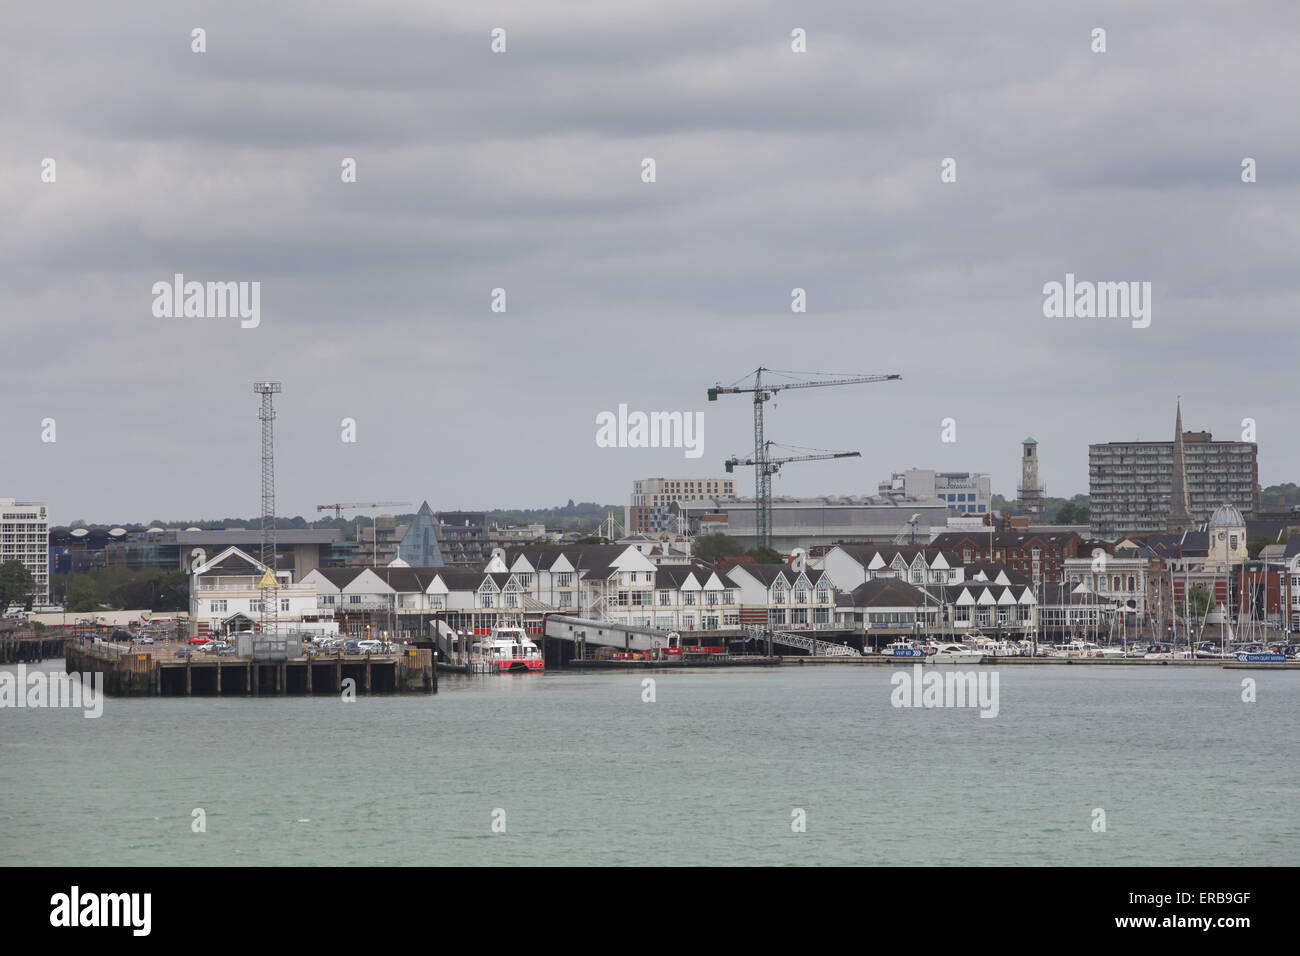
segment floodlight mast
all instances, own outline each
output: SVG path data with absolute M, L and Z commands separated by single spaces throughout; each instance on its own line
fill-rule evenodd
M 260 561 L 278 583 L 277 572 L 275 521 L 274 445 L 273 428 L 275 414 L 272 395 L 282 392 L 281 382 L 263 381 L 253 383 L 253 391 L 261 396 L 261 405 L 258 416 L 261 422 L 261 500 L 262 504 Z M 262 587 L 261 633 L 266 636 L 277 629 L 278 605 L 280 604 L 276 587 Z

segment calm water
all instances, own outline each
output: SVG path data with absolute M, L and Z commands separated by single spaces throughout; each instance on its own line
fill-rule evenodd
M 1000 864 L 1295 864 L 1300 853 L 1299 673 L 1139 667 L 1007 667 L 999 668 L 1001 714 L 985 720 L 974 710 L 894 709 L 890 704 L 890 668 L 822 667 L 656 673 L 656 703 L 642 703 L 641 674 L 569 674 L 468 679 L 444 674 L 439 695 L 358 699 L 107 699 L 103 718 L 88 721 L 77 711 L 0 709 L 0 861 L 6 864 Z M 1258 683 L 1258 702 L 1241 703 L 1241 679 L 1250 676 Z M 191 833 L 191 810 L 207 812 L 207 833 Z M 791 832 L 792 809 L 806 810 L 807 832 Z M 1092 810 L 1105 809 L 1107 833 L 1092 832 Z M 505 809 L 506 833 L 490 829 L 496 808 Z

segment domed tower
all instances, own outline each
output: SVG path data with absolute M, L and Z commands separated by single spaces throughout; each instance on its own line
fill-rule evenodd
M 1246 537 L 1246 521 L 1242 514 L 1234 505 L 1224 503 L 1214 511 L 1207 525 L 1207 558 L 1206 569 L 1223 569 L 1240 565 L 1248 559 L 1248 549 Z

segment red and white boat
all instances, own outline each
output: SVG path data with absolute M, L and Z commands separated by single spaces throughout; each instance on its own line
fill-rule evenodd
M 471 645 L 471 665 L 474 671 L 485 673 L 507 673 L 542 672 L 545 668 L 544 658 L 540 649 L 530 638 L 523 627 L 515 625 L 500 625 L 493 628 L 489 636 Z

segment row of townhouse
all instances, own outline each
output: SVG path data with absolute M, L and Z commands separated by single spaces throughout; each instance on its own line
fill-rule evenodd
M 816 563 L 829 573 L 839 591 L 847 593 L 869 581 L 895 579 L 919 587 L 958 585 L 969 579 L 995 579 L 999 573 L 1006 572 L 1016 581 L 1042 588 L 1048 583 L 1041 575 L 1037 578 L 1032 577 L 1033 558 L 1027 564 L 1016 548 L 1010 548 L 1011 563 L 982 561 L 987 549 L 977 553 L 958 540 L 962 550 L 952 552 L 930 546 L 840 545 L 828 548 Z M 1053 557 L 1051 566 L 1060 568 L 1060 575 L 1071 587 L 1069 593 L 1074 594 L 1080 587 L 1099 596 L 1103 605 L 1108 602 L 1140 615 L 1146 613 L 1153 567 L 1159 564 L 1132 549 L 1122 550 L 1094 547 L 1088 556 L 1068 557 L 1062 552 Z M 1017 538 L 1015 543 L 1023 546 L 1026 540 Z M 1004 535 L 1002 544 L 1009 545 L 1011 541 Z
M 487 569 L 507 571 L 529 581 L 532 598 L 554 610 L 577 609 L 581 614 L 621 623 L 682 631 L 737 628 L 743 623 L 768 623 L 774 626 L 797 628 L 829 627 L 833 622 L 834 588 L 822 572 L 801 566 L 743 564 L 719 573 L 702 564 L 657 564 L 638 548 L 614 545 L 577 547 L 543 546 L 515 549 L 494 555 Z
M 319 610 L 333 614 L 344 632 L 355 638 L 376 632 L 398 638 L 424 635 L 428 623 L 438 617 L 455 630 L 484 635 L 502 621 L 523 622 L 534 634 L 541 631 L 540 607 L 529 597 L 527 588 L 517 575 L 467 570 L 452 566 L 427 567 L 388 566 L 384 567 L 314 569 L 302 581 L 314 589 Z
M 914 585 L 943 585 L 959 583 L 965 578 L 965 570 L 955 553 L 936 548 L 916 545 L 904 546 L 868 545 L 835 545 L 828 549 L 814 562 L 814 566 L 827 572 L 838 590 L 848 592 L 870 580 L 883 579 L 898 579 Z
M 484 572 L 438 567 L 406 567 L 315 569 L 301 583 L 315 589 L 319 612 L 334 614 L 348 634 L 356 636 L 377 630 L 397 636 L 423 633 L 429 619 L 436 615 L 454 629 L 479 634 L 506 620 L 519 621 L 537 633 L 547 613 L 571 613 L 620 623 L 681 631 L 730 629 L 752 622 L 792 628 L 830 627 L 833 622 L 835 591 L 822 571 L 776 565 L 742 565 L 720 574 L 701 564 L 657 566 L 635 547 L 605 546 L 569 547 L 548 546 L 496 551 Z
M 1154 578 L 1159 562 L 1127 542 L 1106 549 L 1070 536 L 1015 536 L 1004 533 L 995 536 L 993 553 L 1010 557 L 1010 564 L 983 562 L 990 549 L 974 549 L 973 540 L 957 536 L 949 541 L 959 549 L 951 552 L 932 546 L 841 545 L 828 548 L 817 563 L 828 571 L 841 594 L 835 618 L 847 626 L 906 628 L 949 621 L 956 632 L 976 626 L 1056 634 L 1108 630 L 1114 619 L 1132 629 L 1151 609 Z M 942 591 L 973 581 L 987 581 L 1015 591 L 985 592 Z M 1045 568 L 1060 569 L 1057 581 L 1045 581 Z M 942 610 L 943 595 L 954 594 L 949 611 Z M 1036 563 L 1041 575 L 1035 580 L 1031 574 Z M 1042 557 L 1047 548 L 1054 550 L 1048 561 Z M 872 588 L 859 590 L 868 582 L 880 582 Z M 1091 553 L 1069 556 L 1087 547 Z
M 658 566 L 633 546 L 577 546 L 498 550 L 483 572 L 447 567 L 316 568 L 295 584 L 290 572 L 279 572 L 275 593 L 260 588 L 266 567 L 238 548 L 228 548 L 195 570 L 191 582 L 191 618 L 198 633 L 256 629 L 264 600 L 276 600 L 280 626 L 327 632 L 339 629 L 355 638 L 378 632 L 397 637 L 422 635 L 435 615 L 457 630 L 480 634 L 505 621 L 519 621 L 539 633 L 546 614 L 567 612 L 626 624 L 680 631 L 732 629 L 750 623 L 790 629 L 935 627 L 955 630 L 982 628 L 1025 630 L 1034 626 L 1036 605 L 1044 599 L 1024 577 L 997 565 L 955 565 L 945 553 L 918 548 L 832 549 L 823 557 L 824 568 L 807 568 L 799 557 L 790 564 L 739 564 L 721 572 L 700 564 Z M 1080 614 L 1092 615 L 1093 624 L 1117 598 L 1142 591 L 1146 579 L 1110 558 L 1106 585 L 1080 572 L 1061 592 L 1060 609 L 1043 608 L 1045 624 L 1078 622 Z M 1300 556 L 1293 556 L 1300 576 Z
M 977 631 L 1006 633 L 1021 636 L 1032 632 L 1036 626 L 1037 599 L 1030 581 L 999 566 L 963 569 L 964 580 L 949 584 L 915 583 L 902 576 L 875 575 L 839 597 L 835 617 L 838 626 L 869 631 L 893 632 L 932 631 L 957 635 Z

